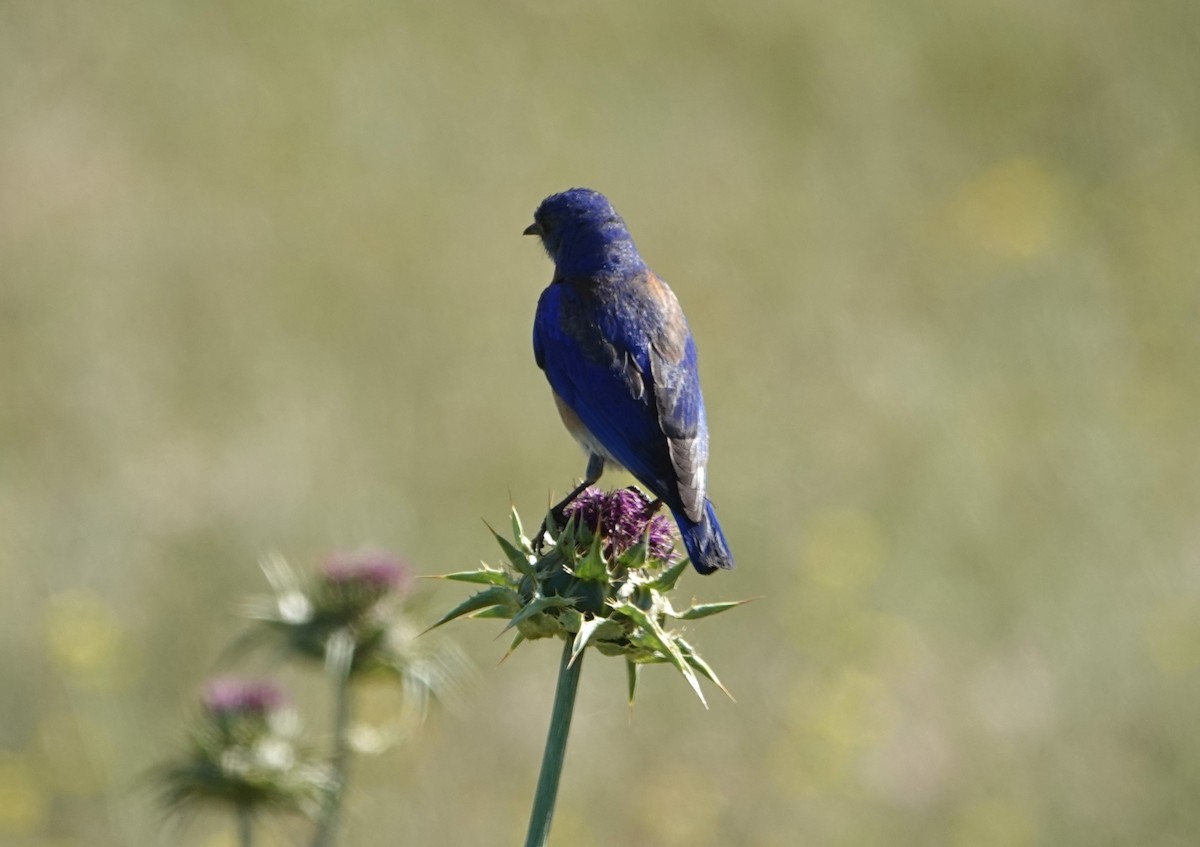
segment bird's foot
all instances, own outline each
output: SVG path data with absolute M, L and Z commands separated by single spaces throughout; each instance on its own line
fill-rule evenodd
M 566 497 L 549 510 L 532 542 L 533 550 L 540 556 L 542 552 L 548 532 L 552 530 L 557 535 L 566 522 L 565 508 L 572 502 L 587 488 L 594 483 L 594 480 L 585 480 L 579 485 Z
M 537 533 L 532 541 L 532 546 L 535 553 L 540 556 L 545 546 L 546 537 L 552 528 L 556 536 L 565 521 L 565 516 L 560 509 L 552 508 L 542 522 Z

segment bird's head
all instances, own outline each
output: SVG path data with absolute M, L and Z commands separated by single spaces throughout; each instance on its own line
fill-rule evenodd
M 592 274 L 609 271 L 639 270 L 644 267 L 623 220 L 605 196 L 591 189 L 575 188 L 545 198 L 536 211 L 533 223 L 523 231 L 525 235 L 537 235 L 561 275 Z

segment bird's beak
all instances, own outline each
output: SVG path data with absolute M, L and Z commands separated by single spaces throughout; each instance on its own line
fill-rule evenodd
M 523 231 L 523 235 L 541 235 L 542 231 L 536 221 L 531 224 Z

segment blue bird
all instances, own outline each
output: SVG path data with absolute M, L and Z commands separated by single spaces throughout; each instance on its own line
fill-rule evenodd
M 708 434 L 693 337 L 674 293 L 642 260 L 621 217 L 601 193 L 577 187 L 544 199 L 524 235 L 538 235 L 555 266 L 554 278 L 539 298 L 532 337 L 536 362 L 545 373 L 564 424 L 589 455 L 584 482 L 554 509 L 556 514 L 590 484 L 597 482 L 607 464 L 626 468 L 672 512 L 693 565 L 703 575 L 735 564 L 707 493 Z

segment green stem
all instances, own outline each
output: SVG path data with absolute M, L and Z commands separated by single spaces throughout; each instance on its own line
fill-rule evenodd
M 251 807 L 247 805 L 239 805 L 237 808 L 237 823 L 238 843 L 239 847 L 252 847 L 253 843 L 253 813 Z
M 345 661 L 344 667 L 337 667 L 334 674 L 334 692 L 335 706 L 334 713 L 333 746 L 330 763 L 332 772 L 332 784 L 317 824 L 315 835 L 312 843 L 313 847 L 330 847 L 334 845 L 339 824 L 343 797 L 348 779 L 348 771 L 350 755 L 349 730 L 352 707 L 350 661 L 353 657 L 353 647 L 349 657 Z
M 571 665 L 572 641 L 566 640 L 561 658 L 552 714 L 526 840 L 525 847 L 543 847 L 546 843 L 551 825 L 570 727 L 583 658 L 582 652 Z

